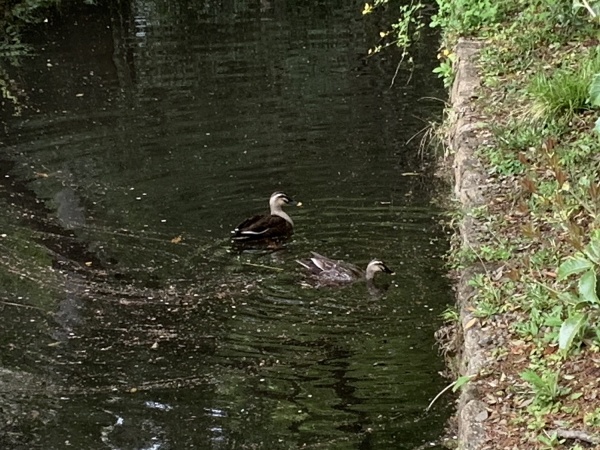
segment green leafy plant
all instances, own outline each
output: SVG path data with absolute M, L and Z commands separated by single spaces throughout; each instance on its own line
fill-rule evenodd
M 591 105 L 595 107 L 600 107 L 600 73 L 596 73 L 593 78 L 589 91 L 589 100 Z M 595 123 L 594 130 L 600 134 L 600 118 L 598 118 Z
M 584 417 L 584 424 L 588 426 L 589 427 L 596 427 L 594 428 L 600 427 L 600 408 L 596 408 L 595 410 L 585 414 Z
M 390 46 L 394 45 L 402 49 L 402 59 L 406 56 L 411 45 L 417 40 L 419 31 L 423 28 L 424 23 L 421 17 L 421 12 L 424 6 L 420 1 L 412 1 L 408 4 L 400 5 L 398 12 L 398 21 L 392 24 L 390 30 L 383 30 L 379 33 L 382 43 L 368 50 L 370 55 L 377 53 Z M 376 9 L 388 4 L 390 0 L 375 0 L 374 4 L 365 3 L 362 13 L 364 15 L 370 14 Z
M 566 390 L 561 388 L 558 382 L 559 378 L 559 370 L 554 371 L 544 370 L 540 375 L 533 370 L 529 369 L 521 373 L 521 378 L 532 386 L 535 397 L 534 404 L 544 406 L 550 405 L 552 403 L 560 396 L 566 393 Z
M 596 21 L 596 22 L 600 21 L 600 0 L 573 0 L 572 7 L 573 11 L 576 13 L 583 10 L 587 13 L 591 20 Z
M 444 87 L 449 88 L 453 84 L 455 75 L 454 68 L 454 63 L 456 58 L 455 54 L 446 50 L 439 55 L 440 62 L 439 66 L 433 69 L 433 73 L 437 74 L 439 78 L 443 79 Z
M 545 449 L 553 449 L 558 447 L 561 443 L 557 436 L 557 432 L 555 432 L 549 435 L 546 433 L 538 435 L 538 441 L 542 443 L 545 447 Z
M 483 27 L 492 25 L 497 22 L 502 12 L 501 7 L 502 3 L 494 0 L 437 0 L 438 6 L 438 13 L 432 18 L 431 27 L 439 27 L 450 33 L 461 35 L 469 34 Z
M 567 318 L 562 324 L 558 335 L 559 349 L 565 353 L 571 348 L 577 336 L 581 334 L 587 323 L 587 316 L 582 313 L 576 313 Z
M 476 288 L 477 292 L 476 294 L 477 302 L 476 310 L 472 312 L 476 317 L 485 318 L 495 315 L 501 312 L 502 298 L 502 293 L 500 289 L 492 283 L 485 274 L 477 274 L 468 282 L 469 286 Z
M 455 392 L 457 391 L 470 382 L 473 377 L 472 375 L 466 375 L 459 377 L 455 382 L 453 386 L 452 391 Z
M 593 77 L 589 90 L 589 101 L 591 105 L 596 107 L 600 107 L 600 73 L 596 73 Z
M 597 276 L 597 269 L 600 264 L 600 230 L 596 230 L 593 234 L 589 244 L 585 246 L 583 250 L 568 258 L 558 267 L 558 280 L 563 280 L 573 275 L 580 275 L 578 287 L 579 300 L 590 305 L 599 306 L 600 302 L 596 292 Z
M 447 307 L 440 315 L 440 316 L 445 322 L 458 323 L 459 323 L 460 318 L 459 317 L 459 313 L 456 307 Z
M 506 242 L 502 242 L 497 245 L 485 245 L 481 246 L 478 250 L 479 255 L 483 261 L 499 261 L 508 260 L 513 254 L 514 250 L 512 246 Z
M 489 161 L 489 172 L 492 174 L 497 174 L 505 176 L 514 175 L 522 173 L 524 169 L 524 165 L 509 152 L 495 147 L 494 145 L 481 150 L 481 152 L 485 158 Z
M 568 303 L 572 305 L 571 311 L 566 320 L 562 323 L 559 333 L 559 348 L 565 355 L 577 343 L 590 323 L 590 315 L 580 310 L 584 307 L 591 307 L 597 310 L 600 306 L 600 300 L 597 294 L 597 271 L 600 264 L 600 230 L 595 230 L 589 243 L 579 252 L 565 260 L 558 268 L 558 280 L 563 280 L 574 275 L 579 275 L 577 286 L 577 296 L 564 292 L 561 297 Z

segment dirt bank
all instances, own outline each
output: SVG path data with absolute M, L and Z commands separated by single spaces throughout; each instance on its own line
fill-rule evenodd
M 499 54 L 495 48 L 485 56 L 481 42 L 461 39 L 456 46 L 456 76 L 451 95 L 448 144 L 454 158 L 455 196 L 460 203 L 459 244 L 453 248 L 451 258 L 458 273 L 457 293 L 458 329 L 461 339 L 457 377 L 473 377 L 461 389 L 457 413 L 459 448 L 472 450 L 511 449 L 575 449 L 600 448 L 600 391 L 597 384 L 600 373 L 597 282 L 600 242 L 597 211 L 600 204 L 598 137 L 594 133 L 595 110 L 592 102 L 541 121 L 536 115 L 535 90 L 574 81 L 567 77 L 583 77 L 582 85 L 593 96 L 589 78 L 583 71 L 561 65 L 567 54 L 573 55 L 570 60 L 588 62 L 591 74 L 600 73 L 594 50 L 596 39 L 571 40 L 559 53 L 548 55 L 542 48 L 539 65 L 556 71 L 542 83 L 530 71 L 490 70 L 489 60 Z M 488 68 L 479 70 L 480 58 L 488 58 Z M 571 91 L 565 99 L 572 102 Z

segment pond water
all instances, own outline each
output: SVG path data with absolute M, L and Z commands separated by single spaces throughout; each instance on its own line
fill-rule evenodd
M 123 2 L 110 6 L 67 6 L 25 35 L 35 54 L 5 69 L 15 101 L 4 99 L 0 194 L 1 301 L 0 354 L 1 448 L 52 449 L 390 449 L 441 448 L 439 440 L 450 411 L 447 398 L 425 413 L 426 406 L 447 382 L 438 374 L 444 367 L 433 340 L 441 312 L 452 300 L 442 259 L 448 243 L 440 226 L 441 211 L 432 204 L 437 185 L 421 157 L 419 132 L 441 114 L 443 91 L 432 73 L 438 37 L 426 35 L 414 50 L 414 72 L 402 66 L 391 85 L 399 58 L 395 51 L 368 59 L 364 54 L 375 44 L 385 17 L 362 17 L 360 3 L 337 1 L 232 1 L 199 3 L 159 0 Z M 229 231 L 244 218 L 267 209 L 269 194 L 280 189 L 303 203 L 303 207 L 286 209 L 295 221 L 295 235 L 282 251 L 234 253 L 228 244 Z M 376 295 L 361 282 L 342 288 L 307 288 L 298 260 L 312 251 L 361 265 L 377 256 L 397 272 L 378 277 Z

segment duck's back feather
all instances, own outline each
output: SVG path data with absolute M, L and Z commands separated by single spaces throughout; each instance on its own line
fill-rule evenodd
M 363 276 L 363 272 L 357 267 L 353 265 L 339 261 L 332 260 L 315 252 L 311 252 L 312 258 L 305 260 L 297 260 L 298 263 L 310 271 L 312 275 L 323 283 L 348 283 L 359 279 Z
M 256 215 L 240 223 L 232 232 L 232 240 L 237 241 L 246 241 L 283 238 L 289 237 L 293 232 L 293 228 L 291 224 L 281 217 L 276 215 Z

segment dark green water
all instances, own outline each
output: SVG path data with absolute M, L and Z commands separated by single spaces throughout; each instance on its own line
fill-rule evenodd
M 400 69 L 393 88 L 389 86 L 399 57 L 395 53 L 366 60 L 366 50 L 375 44 L 382 18 L 361 16 L 362 3 L 337 1 L 262 2 L 123 2 L 117 7 L 65 7 L 26 35 L 36 54 L 6 69 L 19 107 L 4 99 L 0 181 L 0 284 L 2 323 L 0 330 L 0 447 L 10 449 L 397 449 L 436 448 L 451 408 L 440 400 L 428 414 L 423 410 L 445 384 L 433 338 L 440 312 L 452 301 L 441 258 L 447 245 L 439 223 L 441 212 L 431 204 L 436 185 L 419 157 L 419 139 L 408 140 L 440 114 L 442 90 L 433 75 L 437 37 L 427 37 L 415 48 L 415 73 Z M 228 231 L 249 215 L 265 210 L 270 193 L 282 189 L 305 205 L 288 209 L 296 224 L 296 234 L 285 250 L 269 254 L 235 254 L 229 251 Z M 312 289 L 302 286 L 303 274 L 295 261 L 312 251 L 364 265 L 373 257 L 383 258 L 397 273 L 376 280 L 383 293 L 373 297 L 363 282 L 343 289 Z

